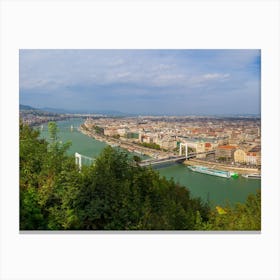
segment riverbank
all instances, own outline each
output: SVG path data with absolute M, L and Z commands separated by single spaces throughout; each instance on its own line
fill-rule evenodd
M 127 140 L 121 139 L 117 139 L 110 137 L 98 134 L 93 131 L 90 131 L 86 128 L 81 125 L 78 130 L 85 135 L 112 146 L 117 146 L 130 152 L 151 157 L 157 159 L 166 158 L 174 155 L 173 154 L 166 152 L 156 150 L 145 147 L 140 146 L 134 143 Z M 185 165 L 202 165 L 211 168 L 215 168 L 220 170 L 229 171 L 235 171 L 241 174 L 251 174 L 255 173 L 260 174 L 260 170 L 256 168 L 239 167 L 232 165 L 228 165 L 221 163 L 215 163 L 197 159 L 189 159 L 184 162 Z
M 239 167 L 231 165 L 227 165 L 220 163 L 216 163 L 208 162 L 203 160 L 195 159 L 185 160 L 184 163 L 186 165 L 201 165 L 209 168 L 213 168 L 225 171 L 235 171 L 241 174 L 251 174 L 255 173 L 260 174 L 260 170 L 256 168 L 253 168 Z
M 114 147 L 119 147 L 128 151 L 134 153 L 151 157 L 157 159 L 166 158 L 171 156 L 171 154 L 170 153 L 144 147 L 136 144 L 125 139 L 116 139 L 112 137 L 104 136 L 88 130 L 81 125 L 78 130 L 83 134 Z

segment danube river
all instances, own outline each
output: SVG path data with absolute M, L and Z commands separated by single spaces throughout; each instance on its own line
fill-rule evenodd
M 261 180 L 247 179 L 240 177 L 236 179 L 228 179 L 192 172 L 184 164 L 175 164 L 173 165 L 165 166 L 156 168 L 160 175 L 169 178 L 173 177 L 175 182 L 178 182 L 182 185 L 186 186 L 190 191 L 193 197 L 201 197 L 204 201 L 209 200 L 212 206 L 219 205 L 224 205 L 227 203 L 234 204 L 238 202 L 245 202 L 248 194 L 257 192 L 255 191 L 261 188 Z M 68 152 L 72 155 L 76 152 L 89 157 L 97 157 L 107 144 L 91 138 L 79 132 L 77 128 L 83 123 L 83 119 L 74 119 L 70 120 L 57 122 L 60 131 L 59 133 L 59 137 L 62 142 L 72 141 L 72 144 Z M 45 124 L 40 134 L 44 137 L 47 137 L 47 124 Z M 73 130 L 71 132 L 71 126 L 73 126 Z

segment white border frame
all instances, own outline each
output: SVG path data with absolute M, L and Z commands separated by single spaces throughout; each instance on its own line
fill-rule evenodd
M 255 279 L 279 279 L 279 155 L 279 33 L 279 2 L 275 0 L 243 1 L 145 1 L 141 2 L 115 1 L 94 2 L 84 1 L 49 1 L 3 0 L 1 4 L 1 72 L 1 191 L 0 196 L 1 234 L 0 239 L 1 259 L 0 278 L 5 279 Z M 262 153 L 263 157 L 262 202 L 262 233 L 253 235 L 241 234 L 152 234 L 29 234 L 19 234 L 18 223 L 18 51 L 22 48 L 182 48 L 188 49 L 209 48 L 262 49 Z

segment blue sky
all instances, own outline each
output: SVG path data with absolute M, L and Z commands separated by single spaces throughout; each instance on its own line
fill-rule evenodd
M 20 66 L 19 74 L 20 103 L 40 108 L 48 107 L 90 111 L 114 110 L 126 113 L 183 115 L 196 114 L 260 114 L 260 50 L 20 50 L 19 56 Z

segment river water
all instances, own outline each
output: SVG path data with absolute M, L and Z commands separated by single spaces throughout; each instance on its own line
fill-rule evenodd
M 194 172 L 190 170 L 183 164 L 168 165 L 170 166 L 157 167 L 156 170 L 163 176 L 167 178 L 174 178 L 174 181 L 186 186 L 190 191 L 193 197 L 200 197 L 204 201 L 209 200 L 212 206 L 219 205 L 224 205 L 229 202 L 232 205 L 238 202 L 244 203 L 249 193 L 256 193 L 256 190 L 261 188 L 261 180 L 247 179 L 240 176 L 238 179 L 227 179 Z M 89 157 L 97 157 L 107 144 L 91 138 L 79 132 L 77 128 L 83 123 L 83 119 L 70 119 L 72 120 L 61 121 L 57 122 L 59 129 L 59 139 L 63 142 L 71 141 L 72 144 L 68 152 L 71 156 L 76 152 Z M 47 125 L 46 123 L 41 131 L 42 137 L 48 138 Z M 72 124 L 74 128 L 72 132 L 70 128 Z

